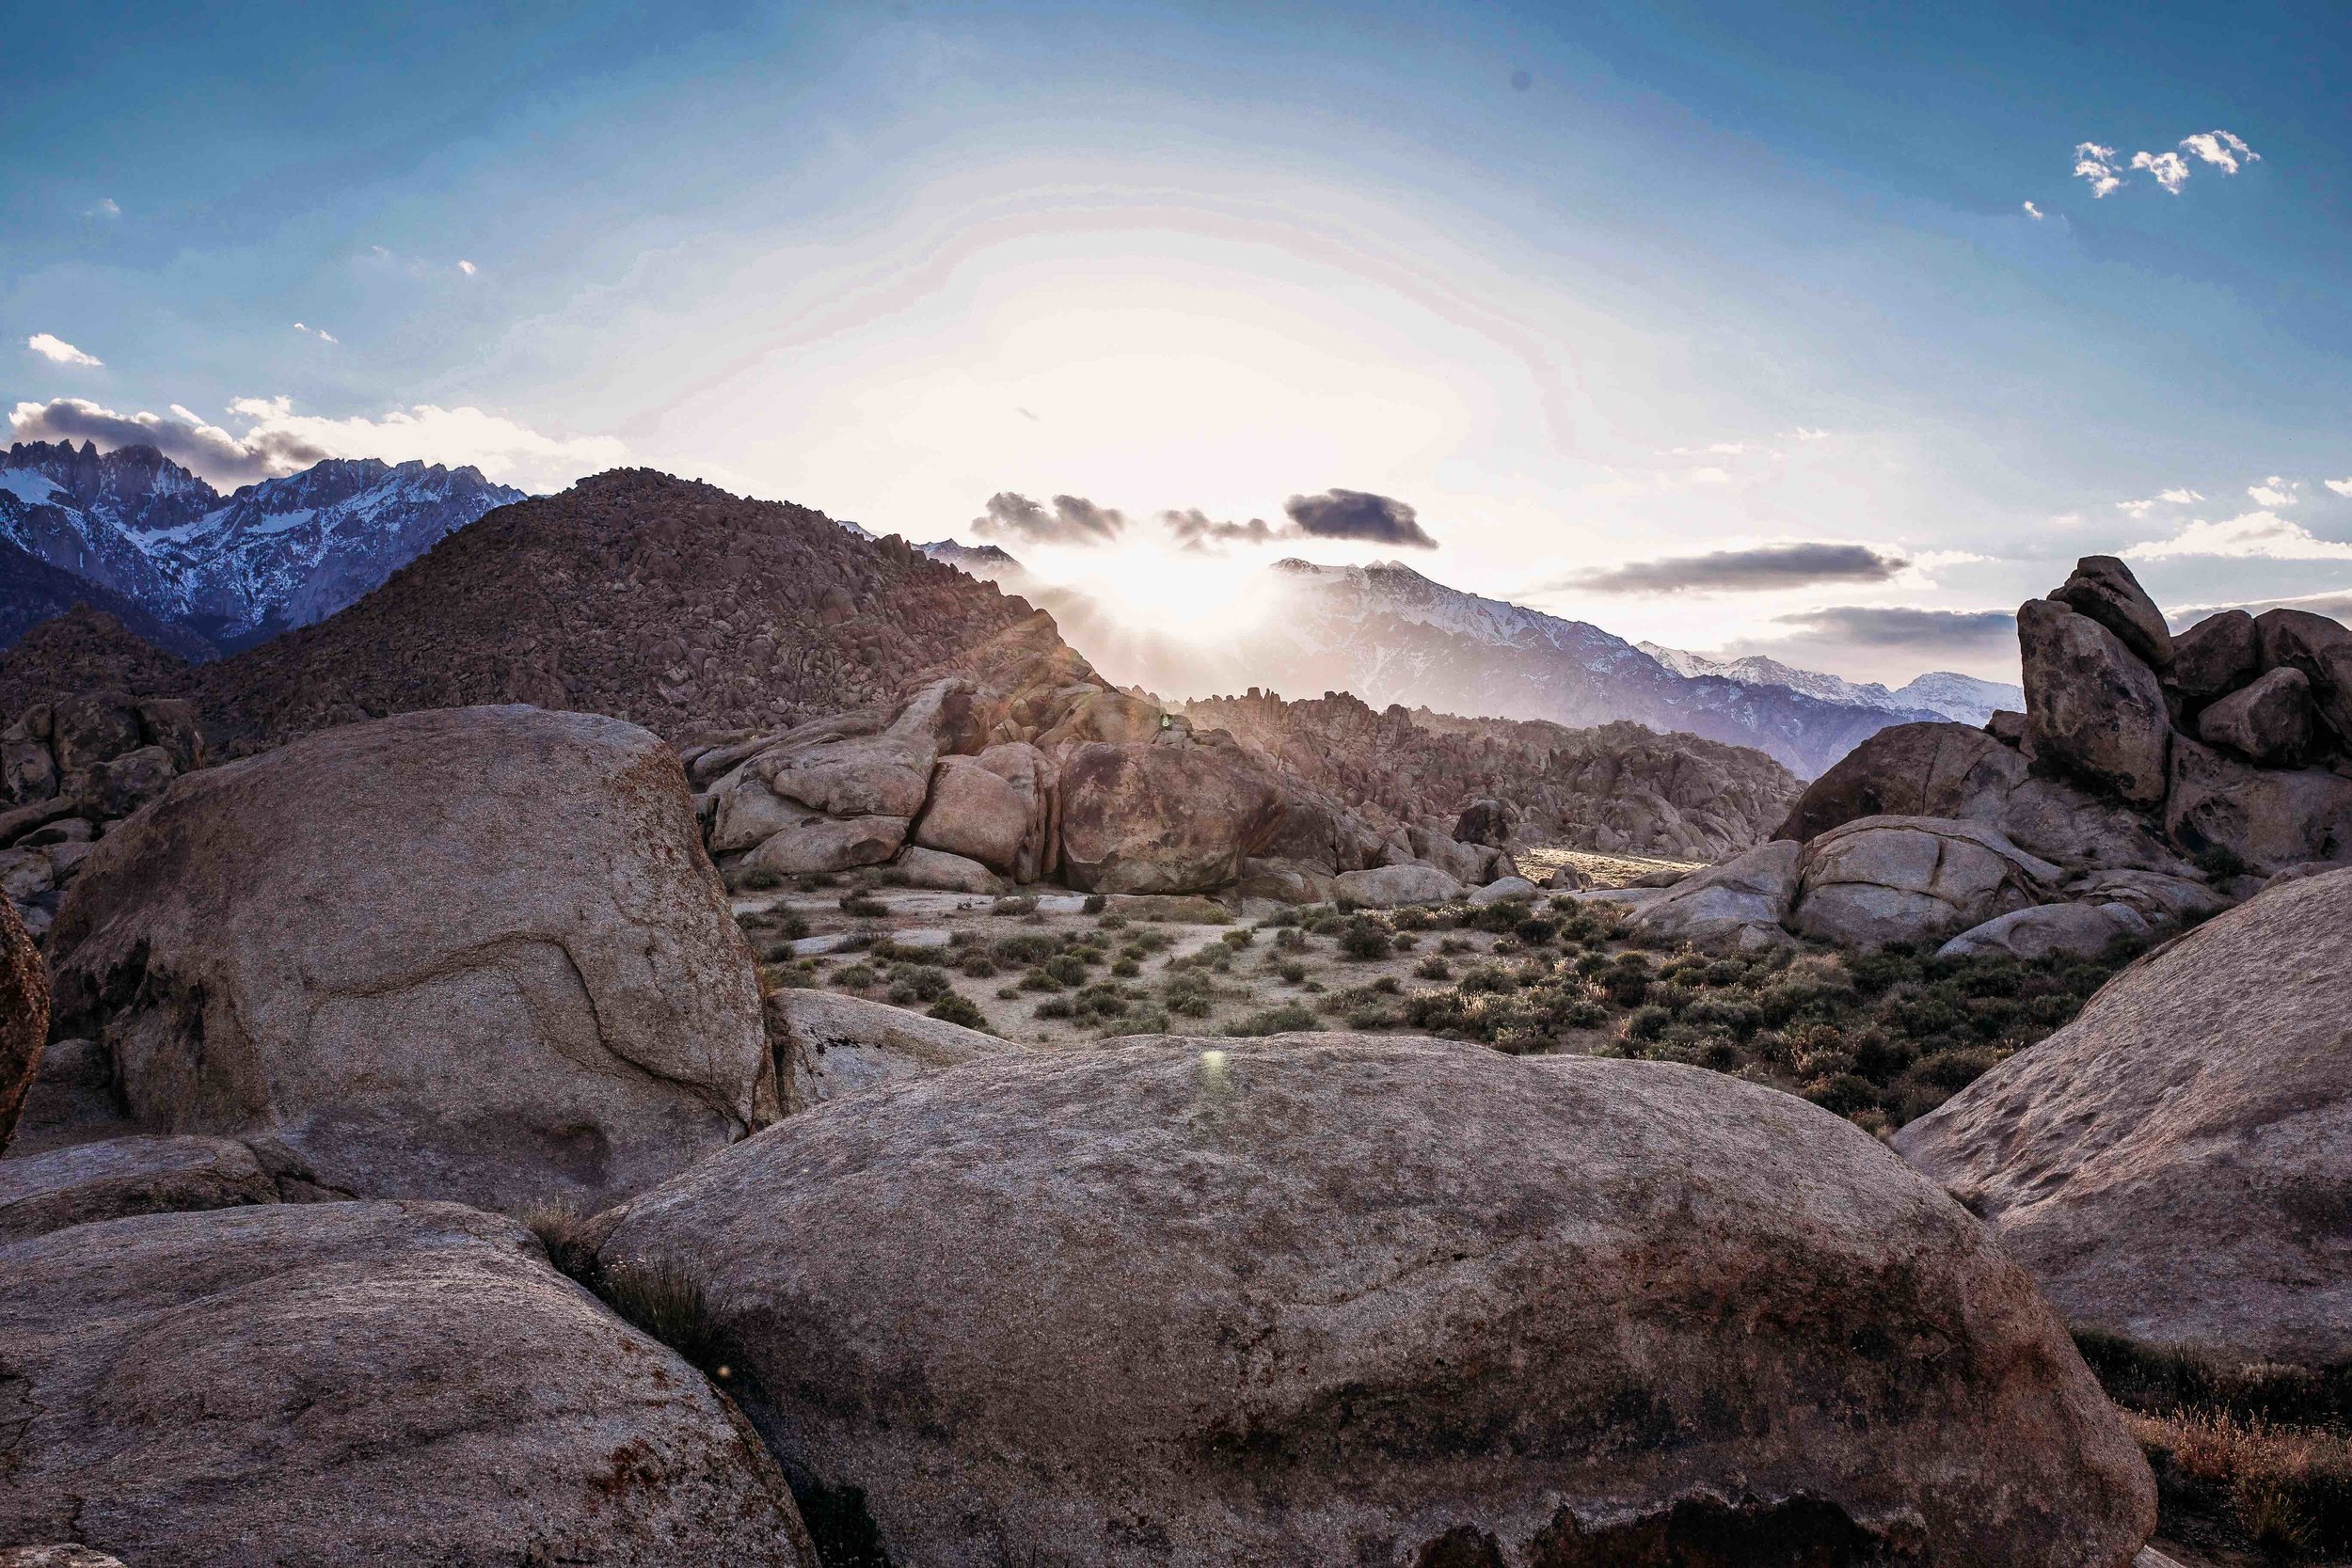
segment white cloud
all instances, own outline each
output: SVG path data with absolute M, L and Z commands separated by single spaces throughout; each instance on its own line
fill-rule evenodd
M 2076 146 L 2074 173 L 2090 183 L 2094 198 L 2103 198 L 2121 186 L 2122 180 L 2115 166 L 2117 150 L 2086 140 Z
M 2214 132 L 2195 135 L 2184 139 L 2180 145 L 2205 163 L 2218 166 L 2226 173 L 2233 174 L 2239 171 L 2241 158 L 2248 164 L 2261 159 L 2241 138 L 2227 131 L 2217 129 Z
M 116 218 L 121 215 L 121 207 L 112 198 L 103 198 L 84 212 L 86 216 L 101 218 Z
M 296 413 L 288 397 L 234 399 L 228 411 L 249 428 L 235 435 L 174 403 L 166 417 L 144 411 L 125 415 L 79 398 L 16 404 L 8 420 L 14 439 L 92 441 L 106 450 L 132 444 L 150 445 L 216 483 L 234 484 L 295 471 L 331 456 L 475 466 L 493 480 L 539 490 L 558 488 L 581 475 L 626 463 L 629 454 L 624 443 L 611 436 L 557 437 L 535 431 L 508 417 L 467 405 L 450 409 L 425 404 L 389 411 L 380 418 L 332 419 Z
M 2300 483 L 2283 480 L 2280 476 L 2273 475 L 2259 483 L 2248 487 L 2247 495 L 2259 505 L 2266 508 L 2291 506 L 2299 500 Z
M 2147 169 L 2166 191 L 2177 195 L 2189 177 L 2190 170 L 2177 151 L 2153 154 L 2142 150 L 2135 153 L 2131 165 L 2133 169 Z
M 461 259 L 456 263 L 458 270 L 468 277 L 475 276 L 478 271 L 476 264 L 468 260 Z
M 2324 480 L 2323 482 L 2329 490 L 2347 498 L 2352 498 L 2352 476 L 2342 480 Z
M 2022 202 L 2022 209 L 2029 217 L 2038 222 L 2042 220 L 2045 215 L 2031 199 Z
M 1663 450 L 1660 455 L 1692 456 L 1700 455 L 1740 455 L 1757 450 L 1755 443 L 1743 441 L 1721 441 L 1699 447 L 1680 447 Z
M 2084 519 L 2080 513 L 2053 514 L 2047 521 L 2054 526 L 2073 527 L 2080 525 Z
M 50 333 L 37 333 L 25 340 L 28 349 L 57 364 L 86 367 L 101 367 L 103 361 Z
M 2149 542 L 2125 549 L 2124 556 L 2137 559 L 2158 559 L 2187 556 L 2310 561 L 2352 559 L 2352 544 L 2319 539 L 2304 528 L 2269 511 L 2259 511 L 2218 522 L 2194 519 L 2169 539 Z
M 1822 428 L 1811 428 L 1799 426 L 1788 434 L 1788 437 L 1803 441 L 1817 441 L 1828 438 L 1830 432 Z
M 339 343 L 340 340 L 330 333 L 323 329 L 311 327 L 297 320 L 294 325 L 295 330 L 314 337 L 326 343 Z
M 2160 504 L 2183 505 L 2205 499 L 2201 494 L 2186 487 L 2174 487 L 2161 491 L 2153 497 L 2113 502 L 2117 509 L 2124 512 L 2137 520 L 2143 520 L 2154 507 Z

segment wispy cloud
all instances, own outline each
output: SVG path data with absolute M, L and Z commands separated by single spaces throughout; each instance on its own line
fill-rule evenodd
M 2115 507 L 2137 520 L 2144 520 L 2151 511 L 2159 504 L 2181 505 L 2201 501 L 2205 499 L 2201 493 L 2186 487 L 2173 487 L 2162 491 L 2153 497 L 2114 502 Z
M 1820 441 L 1828 438 L 1831 433 L 1826 429 L 1799 426 L 1788 433 L 1788 438 L 1808 442 Z
M 1263 518 L 1252 517 L 1245 523 L 1213 519 L 1198 508 L 1164 511 L 1160 520 L 1183 549 L 1208 552 L 1213 546 L 1231 544 L 1254 545 L 1270 543 L 1279 535 Z
M 119 218 L 123 211 L 112 198 L 103 198 L 90 207 L 85 210 L 84 216 L 107 219 Z
M 2342 480 L 2323 480 L 2323 483 L 2331 491 L 2347 498 L 2352 498 L 2352 476 Z
M 26 346 L 31 351 L 56 364 L 85 367 L 101 367 L 103 361 L 51 333 L 35 333 L 26 340 Z
M 2094 198 L 2105 198 L 2122 185 L 2122 179 L 2116 167 L 2117 150 L 2088 141 L 2076 145 L 2074 173 L 2090 183 Z
M 373 418 L 334 419 L 295 413 L 289 398 L 237 398 L 228 412 L 249 428 L 239 436 L 176 404 L 164 416 L 145 411 L 126 415 L 80 398 L 17 404 L 8 419 L 12 436 L 21 440 L 92 440 L 103 448 L 149 445 L 218 484 L 242 483 L 300 469 L 327 457 L 374 457 L 392 462 L 412 460 L 475 467 L 494 480 L 533 489 L 553 489 L 589 471 L 618 466 L 629 457 L 626 445 L 612 436 L 557 437 L 532 429 L 507 417 L 470 406 L 447 408 L 422 404 Z
M 2274 475 L 2248 487 L 2247 495 L 2262 507 L 2280 507 L 2295 505 L 2300 499 L 2300 483 L 2285 480 L 2280 476 Z
M 2143 543 L 2122 552 L 2131 559 L 2159 559 L 2194 556 L 2243 559 L 2302 560 L 2352 560 L 2352 544 L 2321 539 L 2303 527 L 2265 509 L 2221 521 L 2191 520 L 2169 538 Z
M 1101 506 L 1085 498 L 1069 495 L 1055 496 L 1049 508 L 1018 492 L 1003 491 L 992 496 L 970 528 L 981 538 L 1009 538 L 1032 544 L 1098 546 L 1114 543 L 1127 527 L 1127 517 L 1119 510 Z
M 2014 639 L 2015 614 L 1998 610 L 1959 611 L 1901 607 L 1845 607 L 1827 608 L 1774 617 L 1776 622 L 1803 635 L 1843 643 L 1880 648 L 1904 648 L 1930 654 L 1979 655 L 1999 650 Z
M 2094 198 L 2104 198 L 2121 188 L 2127 171 L 2145 171 L 2166 192 L 2178 196 L 2194 170 L 2180 150 L 2136 150 L 2126 164 L 2119 163 L 2118 149 L 2085 140 L 2074 147 L 2073 173 L 2090 183 Z M 2217 129 L 2185 137 L 2177 146 L 2201 162 L 2232 176 L 2262 158 L 2240 137 L 2227 130 Z M 2026 209 L 2038 218 L 2042 214 L 2029 201 Z
M 295 330 L 313 337 L 326 343 L 339 343 L 340 340 L 332 334 L 321 328 L 311 327 L 299 320 L 293 324 Z
M 1668 594 L 1756 592 L 1833 581 L 1886 581 L 1913 565 L 1912 560 L 1861 545 L 1822 542 L 1801 542 L 1635 562 L 1584 573 L 1552 586 L 1614 594 Z
M 2034 201 L 2028 199 L 2022 202 L 2022 209 L 2028 217 L 2038 222 L 2042 220 L 2045 216 L 2044 213 L 2038 207 Z
M 470 277 L 475 276 L 479 270 L 474 262 L 468 260 L 460 259 L 456 263 L 457 269 L 466 276 Z

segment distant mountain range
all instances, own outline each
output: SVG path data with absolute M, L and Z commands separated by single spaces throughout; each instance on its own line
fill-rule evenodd
M 132 446 L 101 454 L 91 442 L 13 444 L 0 462 L 0 542 L 68 577 L 44 576 L 35 588 L 10 585 L 24 604 L 0 620 L 0 646 L 14 641 L 27 626 L 83 598 L 119 615 L 125 600 L 145 622 L 125 614 L 125 623 L 176 653 L 196 658 L 248 646 L 292 627 L 313 624 L 355 601 L 441 538 L 495 508 L 526 499 L 522 491 L 489 482 L 473 467 L 332 458 L 298 473 L 245 486 L 227 496 L 150 447 Z
M 1635 645 L 1670 670 L 1688 676 L 1716 676 L 1753 686 L 1783 688 L 1825 700 L 1908 714 L 1924 709 L 1960 722 L 1981 726 L 1995 710 L 2022 711 L 2026 703 L 2022 688 L 1947 671 L 1925 673 L 1894 690 L 1879 683 L 1854 683 L 1828 673 L 1799 669 L 1758 655 L 1723 662 L 1696 654 L 1644 641 Z
M 1956 675 L 1928 676 L 1898 694 L 1791 669 L 1786 681 L 1679 667 L 1597 626 L 1447 587 L 1395 561 L 1341 568 L 1285 559 L 1271 567 L 1283 599 L 1281 611 L 1210 643 L 1139 630 L 1078 593 L 1036 581 L 1003 549 L 943 540 L 924 551 L 1021 594 L 1054 613 L 1066 637 L 1109 678 L 1171 698 L 1199 698 L 1258 687 L 1298 698 L 1346 690 L 1372 704 L 1588 727 L 1621 720 L 1762 750 L 1802 777 L 1817 776 L 1868 736 L 1894 723 L 1946 719 L 1990 687 L 2007 706 L 2014 690 Z

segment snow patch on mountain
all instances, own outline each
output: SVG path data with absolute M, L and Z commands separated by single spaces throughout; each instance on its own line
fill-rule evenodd
M 1759 655 L 1724 661 L 1644 641 L 1636 646 L 1668 669 L 1691 677 L 1716 676 L 1746 685 L 1787 689 L 1826 701 L 1846 703 L 1894 712 L 1927 711 L 1959 722 L 1981 726 L 1995 710 L 2023 711 L 2025 699 L 2022 688 L 1951 672 L 1931 672 L 1893 690 L 1880 683 L 1854 683 L 1829 673 L 1802 670 Z

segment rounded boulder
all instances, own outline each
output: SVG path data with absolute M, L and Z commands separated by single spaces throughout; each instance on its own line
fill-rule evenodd
M 1236 1042 L 1152 1037 L 1091 1052 L 996 1058 L 792 1117 L 624 1207 L 602 1243 L 604 1265 L 670 1263 L 694 1276 L 738 1370 L 740 1398 L 797 1485 L 818 1536 L 921 1564 L 1324 1564 L 1915 1563 L 1927 1568 L 2123 1568 L 2153 1525 L 2151 1476 L 2054 1315 L 1976 1220 L 1857 1129 L 1797 1100 L 1693 1068 L 1582 1058 L 1523 1059 L 1437 1040 L 1324 1035 Z

